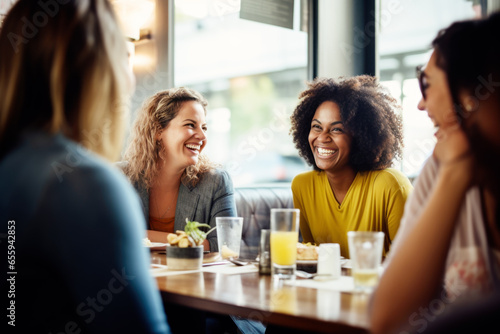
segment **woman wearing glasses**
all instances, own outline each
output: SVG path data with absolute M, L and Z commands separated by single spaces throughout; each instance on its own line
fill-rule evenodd
M 292 182 L 292 188 L 295 207 L 300 209 L 300 227 L 303 241 L 319 244 L 324 243 L 339 243 L 342 255 L 348 258 L 347 231 L 381 231 L 385 232 L 384 255 L 388 252 L 399 225 L 406 199 L 412 188 L 408 179 L 399 171 L 388 167 L 401 155 L 402 141 L 402 127 L 399 112 L 399 107 L 394 99 L 385 92 L 373 76 L 359 76 L 339 80 L 320 78 L 310 83 L 309 88 L 300 94 L 301 100 L 291 117 L 292 125 L 291 131 L 294 142 L 301 155 L 315 170 L 297 175 Z
M 470 298 L 481 298 L 499 290 L 500 264 L 500 65 L 500 45 L 496 41 L 500 36 L 500 13 L 487 19 L 461 22 L 456 23 L 440 33 L 433 42 L 434 51 L 426 67 L 419 75 L 422 97 L 418 108 L 426 111 L 438 129 L 436 133 L 437 141 L 433 155 L 426 163 L 416 183 L 415 189 L 406 206 L 400 230 L 386 264 L 387 266 L 373 299 L 372 328 L 374 333 L 388 333 L 409 327 L 420 332 L 453 302 Z

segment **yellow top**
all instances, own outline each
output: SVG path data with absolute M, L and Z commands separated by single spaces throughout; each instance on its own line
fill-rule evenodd
M 342 203 L 338 203 L 330 186 L 325 172 L 311 171 L 297 175 L 292 182 L 292 187 L 294 206 L 300 210 L 300 229 L 304 242 L 320 243 L 340 243 L 341 254 L 348 259 L 349 255 L 347 236 L 347 231 L 381 231 L 385 233 L 383 256 L 387 253 L 399 227 L 406 199 L 413 188 L 407 177 L 397 170 L 389 168 L 384 170 L 364 172 L 358 172 Z

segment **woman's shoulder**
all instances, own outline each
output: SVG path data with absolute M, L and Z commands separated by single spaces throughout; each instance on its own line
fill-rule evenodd
M 50 201 L 44 206 L 47 211 L 52 203 L 58 202 L 59 214 L 67 213 L 69 217 L 84 207 L 89 211 L 106 211 L 111 206 L 121 206 L 128 201 L 133 201 L 134 192 L 124 176 L 113 165 L 74 142 L 60 135 L 53 136 L 43 135 L 37 135 L 32 142 L 27 141 L 17 152 L 13 152 L 6 164 L 5 169 L 12 169 L 17 165 L 18 175 L 5 183 L 7 188 L 19 189 L 18 194 L 22 193 L 26 202 L 33 203 L 41 201 Z M 33 214 L 32 210 L 26 214 Z
M 393 168 L 387 168 L 385 169 L 373 171 L 371 172 L 376 179 L 381 180 L 388 182 L 395 181 L 393 182 L 402 183 L 409 183 L 409 178 L 401 171 L 397 169 Z
M 312 170 L 308 171 L 302 172 L 298 174 L 293 178 L 292 183 L 296 182 L 309 181 L 315 179 L 319 179 L 325 173 L 321 171 Z
M 74 168 L 74 170 L 66 176 L 66 186 L 68 191 L 72 191 L 75 189 L 79 189 L 77 193 L 95 194 L 92 197 L 96 200 L 104 198 L 110 201 L 126 201 L 129 196 L 134 193 L 133 189 L 126 177 L 118 167 L 108 162 L 93 154 L 88 154 L 83 156 L 80 164 Z
M 430 188 L 434 183 L 435 178 L 436 178 L 438 173 L 439 167 L 438 161 L 431 155 L 425 162 L 418 176 L 415 181 L 415 188 L 419 187 Z
M 220 167 L 213 167 L 215 168 L 211 168 L 207 171 L 200 175 L 200 180 L 209 181 L 215 181 L 223 179 L 231 178 L 228 172 L 224 169 Z
M 55 177 L 55 182 L 57 185 L 53 188 L 63 192 L 67 192 L 72 197 L 78 194 L 94 194 L 91 198 L 96 198 L 102 195 L 111 200 L 115 198 L 119 200 L 133 191 L 126 177 L 120 171 L 120 169 L 102 158 L 63 136 L 60 136 L 55 139 L 51 149 L 52 154 L 45 154 L 45 159 L 51 160 L 50 166 Z
M 123 233 L 127 231 L 133 233 L 139 232 L 138 226 L 143 226 L 140 222 L 144 218 L 139 198 L 136 192 L 126 177 L 117 167 L 102 159 L 92 154 L 85 159 L 63 183 L 63 188 L 59 185 L 52 187 L 51 192 L 61 198 L 61 205 L 65 207 L 60 214 L 74 219 L 79 228 L 85 228 L 81 225 L 84 221 L 88 228 L 99 228 L 102 233 Z M 106 220 L 106 225 L 102 224 L 102 220 Z
M 297 174 L 293 179 L 291 184 L 292 190 L 300 188 L 309 187 L 312 183 L 317 182 L 323 178 L 325 172 L 312 170 L 308 171 Z
M 412 184 L 407 176 L 401 171 L 397 169 L 393 168 L 387 168 L 380 170 L 372 171 L 366 174 L 367 178 L 371 179 L 371 183 L 375 188 L 384 189 L 405 189 L 405 193 L 411 191 L 413 188 Z
M 121 173 L 108 162 L 102 158 L 91 152 L 79 144 L 67 138 L 61 134 L 51 135 L 41 132 L 28 134 L 20 147 L 10 158 L 10 164 L 15 165 L 22 161 L 31 163 L 23 163 L 22 173 L 31 174 L 26 176 L 30 178 L 35 176 L 39 179 L 43 179 L 49 183 L 56 183 L 58 189 L 62 189 L 74 186 L 76 182 L 79 187 L 92 187 L 97 185 L 101 186 L 109 182 L 113 183 L 120 179 Z M 36 167 L 37 173 L 29 173 L 34 168 Z
M 230 175 L 225 169 L 218 167 L 214 167 L 200 175 L 199 176 L 199 181 L 194 188 L 203 189 L 209 188 L 230 187 L 232 188 L 232 180 Z

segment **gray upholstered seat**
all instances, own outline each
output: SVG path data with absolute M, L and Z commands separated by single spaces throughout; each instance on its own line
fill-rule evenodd
M 245 258 L 255 258 L 258 254 L 258 250 L 260 238 L 260 233 L 261 229 L 270 229 L 270 208 L 293 208 L 293 201 L 292 192 L 289 185 L 285 187 L 281 186 L 235 188 L 235 198 L 238 216 L 244 218 L 243 224 L 241 248 L 240 251 L 240 257 Z

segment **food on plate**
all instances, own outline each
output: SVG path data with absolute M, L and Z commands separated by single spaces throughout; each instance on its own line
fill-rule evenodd
M 310 243 L 305 244 L 301 243 L 297 243 L 297 260 L 318 260 L 318 246 L 314 245 Z
M 206 238 L 207 235 L 213 231 L 215 227 L 211 229 L 207 232 L 204 232 L 198 228 L 201 227 L 210 227 L 210 225 L 201 223 L 194 221 L 189 221 L 186 217 L 186 225 L 184 231 L 180 230 L 177 230 L 176 233 L 170 233 L 167 237 L 167 242 L 172 246 L 177 246 L 181 248 L 200 246 Z
M 152 243 L 147 237 L 143 239 L 143 246 L 150 247 L 152 246 Z
M 231 258 L 232 257 L 238 257 L 238 253 L 237 253 L 229 248 L 228 249 L 227 245 L 223 245 L 220 251 L 220 253 L 223 259 Z

